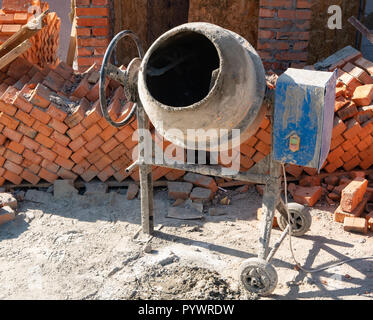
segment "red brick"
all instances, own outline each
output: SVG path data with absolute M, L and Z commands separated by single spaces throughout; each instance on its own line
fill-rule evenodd
M 65 147 L 69 146 L 68 145 L 71 141 L 67 136 L 60 133 L 56 131 L 54 131 L 50 137 L 52 140 L 56 142 Z
M 51 118 L 47 113 L 42 111 L 39 109 L 35 107 L 31 112 L 31 116 L 35 118 L 37 120 L 43 123 L 44 124 L 48 124 Z
M 294 201 L 295 201 L 301 204 L 307 205 L 311 207 L 313 207 L 316 203 L 321 197 L 322 193 L 322 188 L 318 186 L 314 187 L 300 187 L 298 186 L 292 194 L 293 196 Z
M 40 144 L 38 143 L 26 136 L 23 136 L 22 140 L 20 141 L 20 145 L 21 144 L 28 149 L 35 152 L 40 148 Z
M 343 134 L 344 138 L 347 139 L 351 139 L 355 137 L 361 130 L 361 127 L 359 123 L 354 119 L 351 119 L 347 121 L 346 126 L 347 124 L 347 129 Z
M 85 139 L 81 136 L 80 136 L 74 140 L 68 145 L 70 149 L 71 149 L 75 152 L 87 143 Z
M 75 30 L 77 31 L 77 36 L 91 36 L 91 28 L 83 28 L 79 27 Z
M 40 178 L 36 175 L 30 171 L 26 169 L 24 169 L 20 176 L 25 180 L 34 185 L 37 185 L 40 180 Z
M 21 141 L 22 135 L 22 134 L 7 127 L 6 126 L 3 130 L 2 134 L 7 137 L 7 138 L 11 140 L 19 143 Z
M 92 126 L 86 131 L 82 134 L 85 139 L 89 142 L 90 141 L 102 132 L 102 129 L 96 124 L 95 124 Z
M 21 154 L 22 154 L 25 148 L 24 146 L 14 141 L 11 141 L 8 146 L 8 150 L 9 149 L 16 153 Z
M 345 164 L 343 167 L 346 171 L 350 171 L 356 167 L 357 166 L 358 166 L 361 161 L 361 159 L 357 156 L 356 156 L 348 162 L 346 163 Z
M 340 205 L 343 211 L 351 213 L 358 205 L 362 200 L 366 192 L 368 184 L 368 180 L 361 178 L 355 178 L 353 181 L 348 184 L 346 188 L 343 189 L 342 194 L 341 203 Z
M 8 160 L 4 162 L 4 168 L 17 175 L 20 175 L 22 173 L 23 169 L 24 168 Z
M 51 183 L 52 183 L 58 179 L 58 176 L 55 174 L 43 168 L 42 168 L 39 173 L 39 177 L 40 177 L 45 180 Z
M 82 161 L 74 166 L 72 170 L 75 173 L 79 175 L 83 174 L 90 166 L 90 163 L 88 161 L 84 160 L 82 160 Z
M 39 165 L 31 163 L 30 161 L 25 159 L 22 164 L 22 166 L 26 169 L 30 171 L 36 175 L 38 174 L 41 168 Z
M 36 86 L 36 87 L 34 91 L 29 100 L 31 103 L 37 106 L 45 109 L 46 108 L 50 105 L 50 97 L 52 93 L 47 87 L 40 83 Z
M 373 97 L 373 85 L 371 84 L 368 85 L 358 86 L 354 92 L 352 99 L 358 106 L 367 106 L 371 104 Z
M 25 149 L 23 153 L 23 157 L 28 160 L 29 160 L 33 163 L 39 165 L 42 160 L 42 158 L 38 155 L 32 151 L 28 149 Z
M 55 163 L 68 170 L 71 170 L 75 164 L 74 162 L 66 158 L 59 156 L 55 159 Z
M 99 104 L 97 103 L 93 106 L 92 110 L 88 111 L 85 117 L 82 121 L 81 124 L 87 129 L 89 128 L 96 123 L 102 118 L 102 115 Z
M 373 80 L 371 76 L 366 72 L 362 69 L 355 65 L 349 62 L 341 69 L 346 72 L 347 72 L 364 84 L 373 84 Z
M 260 8 L 259 11 L 259 17 L 266 18 L 271 18 L 275 17 L 276 11 L 275 9 Z
M 68 148 L 64 147 L 61 145 L 57 143 L 55 143 L 53 147 L 50 149 L 53 151 L 61 157 L 65 159 L 69 159 L 70 155 L 71 157 L 72 151 Z
M 105 154 L 99 149 L 89 154 L 86 158 L 86 160 L 92 164 L 94 164 L 100 160 Z
M 337 113 L 339 118 L 344 121 L 356 115 L 358 112 L 356 105 L 354 102 L 351 102 L 349 103 L 338 111 Z
M 108 36 L 109 34 L 109 28 L 93 28 L 92 31 L 93 36 Z
M 4 112 L 6 114 L 13 117 L 17 110 L 17 108 L 12 105 L 5 103 L 2 101 L 0 101 L 0 112 Z
M 109 19 L 107 18 L 82 18 L 78 17 L 77 20 L 77 25 L 80 26 L 86 27 L 91 26 L 91 27 L 98 26 L 108 26 L 109 24 Z M 87 45 L 88 46 L 101 46 L 98 44 L 102 44 L 99 42 L 91 42 L 90 44 L 96 43 L 96 45 Z M 83 42 L 82 45 L 82 46 L 86 46 L 86 43 L 87 42 Z M 82 40 L 87 40 L 85 39 L 79 39 Z
M 114 161 L 109 157 L 110 156 L 104 155 L 100 160 L 95 163 L 96 168 L 101 171 L 102 171 Z
M 57 107 L 55 104 L 51 103 L 47 111 L 47 114 L 51 116 L 52 118 L 62 122 L 66 119 L 67 115 L 67 113 L 66 113 Z
M 113 137 L 102 145 L 101 148 L 104 152 L 105 153 L 109 153 L 115 148 L 119 145 L 119 142 Z
M 95 6 L 107 6 L 109 4 L 109 0 L 92 0 L 92 5 Z
M 76 139 L 85 132 L 85 129 L 80 123 L 71 129 L 67 131 L 67 135 L 74 141 Z
M 48 160 L 44 159 L 41 164 L 41 166 L 50 172 L 57 174 L 57 173 L 60 168 L 60 166 L 55 163 Z
M 64 120 L 65 124 L 69 126 L 71 128 L 75 127 L 77 125 L 84 119 L 86 111 L 89 109 L 90 105 L 89 101 L 87 99 L 83 98 L 82 100 L 81 98 L 80 104 L 76 110 L 69 116 Z
M 119 130 L 116 128 L 112 126 L 108 126 L 100 135 L 100 137 L 105 141 L 107 141 L 115 135 Z
M 46 136 L 40 133 L 36 136 L 35 141 L 43 145 L 48 148 L 52 148 L 55 144 L 55 142 L 53 140 Z
M 83 160 L 88 156 L 91 154 L 83 147 L 82 146 L 79 150 L 72 154 L 70 158 L 76 163 L 80 163 Z
M 65 80 L 62 76 L 55 72 L 56 71 L 51 70 L 46 77 L 43 83 L 45 86 L 56 92 L 59 92 L 62 88 L 65 82 Z
M 36 153 L 46 159 L 52 162 L 56 159 L 57 155 L 57 154 L 49 149 L 44 147 L 45 146 L 40 146 L 39 150 Z
M 104 141 L 98 136 L 94 138 L 94 139 L 89 142 L 85 144 L 85 148 L 90 152 L 92 152 L 94 151 L 104 144 Z
M 16 185 L 17 185 L 21 184 L 22 180 L 22 178 L 20 176 L 13 173 L 7 170 L 6 170 L 3 176 L 3 178 L 4 178 L 9 181 Z
M 87 17 L 94 16 L 108 16 L 109 12 L 109 9 L 107 8 L 76 8 L 76 13 L 79 17 L 82 16 L 89 16 Z
M 61 167 L 57 173 L 57 175 L 63 179 L 69 180 L 73 180 L 73 181 L 77 179 L 78 177 L 78 175 L 77 175 L 71 171 L 66 169 L 62 167 Z
M 82 179 L 87 182 L 91 181 L 94 177 L 96 177 L 99 172 L 97 168 L 93 165 L 91 165 L 81 176 Z
M 38 132 L 48 137 L 52 134 L 53 130 L 53 129 L 38 121 L 36 121 L 33 126 L 32 128 L 36 130 Z
M 129 126 L 124 126 L 126 127 L 121 128 L 118 133 L 115 134 L 115 138 L 120 142 L 123 142 L 129 137 L 133 134 L 134 130 Z
M 344 222 L 345 217 L 360 217 L 363 213 L 365 209 L 366 203 L 367 205 L 368 198 L 369 197 L 365 196 L 362 201 L 351 213 L 343 211 L 343 210 L 340 205 L 334 213 L 334 221 L 341 223 L 345 223 Z
M 369 233 L 368 232 L 368 222 L 365 218 L 349 217 L 345 217 L 344 222 L 344 230 L 346 231 L 359 232 L 365 234 Z
M 21 25 L 19 24 L 3 24 L 1 28 L 1 34 L 4 35 L 8 35 L 10 36 L 17 32 L 21 29 Z
M 20 122 L 7 115 L 3 113 L 0 113 L 0 123 L 4 125 L 6 127 L 10 129 L 15 130 L 18 126 Z
M 48 125 L 54 129 L 58 132 L 64 135 L 69 128 L 64 123 L 57 120 L 53 118 L 52 118 Z
M 72 94 L 72 96 L 74 96 L 78 98 L 82 98 L 86 96 L 89 92 L 90 90 L 90 86 L 87 79 L 88 78 L 87 76 L 82 79 L 82 80 Z
M 342 135 L 337 136 L 335 139 L 332 139 L 330 147 L 330 150 L 334 150 L 335 149 L 342 144 L 345 140 Z

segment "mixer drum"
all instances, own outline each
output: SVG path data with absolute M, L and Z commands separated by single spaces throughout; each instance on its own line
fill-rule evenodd
M 181 147 L 214 151 L 230 149 L 236 147 L 253 135 L 258 128 L 265 112 L 263 101 L 265 90 L 265 77 L 263 65 L 256 51 L 245 39 L 231 31 L 209 23 L 189 23 L 177 27 L 163 34 L 149 49 L 142 62 L 138 77 L 139 97 L 151 122 L 160 134 L 168 140 Z M 211 129 L 218 133 L 223 129 L 227 129 L 225 136 L 207 135 L 207 146 L 199 145 L 196 140 L 202 136 L 187 135 L 190 129 L 203 129 L 207 133 Z M 237 136 L 232 134 L 232 129 L 239 129 L 241 133 Z

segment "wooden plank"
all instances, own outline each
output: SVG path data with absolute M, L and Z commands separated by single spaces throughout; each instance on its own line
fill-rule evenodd
M 353 16 L 348 19 L 348 22 L 353 26 L 364 36 L 372 43 L 373 43 L 373 33 L 364 25 L 356 18 Z
M 6 66 L 13 61 L 18 57 L 27 51 L 32 45 L 31 41 L 28 39 L 27 39 L 9 52 L 0 58 L 0 69 L 4 68 Z
M 76 18 L 74 18 L 72 25 L 70 40 L 69 47 L 67 55 L 66 62 L 68 65 L 72 67 L 75 59 L 77 43 L 76 23 Z

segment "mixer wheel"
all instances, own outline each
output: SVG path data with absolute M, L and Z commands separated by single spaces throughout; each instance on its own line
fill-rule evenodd
M 267 296 L 271 294 L 275 289 L 277 285 L 278 279 L 277 273 L 274 267 L 269 263 L 262 259 L 258 258 L 251 258 L 242 262 L 240 269 L 240 279 L 245 289 L 251 293 L 257 294 L 261 296 Z
M 297 203 L 288 203 L 288 209 L 291 216 L 292 230 L 292 236 L 298 237 L 302 236 L 307 233 L 311 226 L 312 222 L 312 217 L 308 211 L 305 207 Z M 279 215 L 278 220 L 278 224 L 282 232 L 287 227 L 288 223 L 288 218 L 283 216 L 284 215 Z

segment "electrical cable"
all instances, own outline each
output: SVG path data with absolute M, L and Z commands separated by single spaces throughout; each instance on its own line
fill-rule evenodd
M 354 258 L 343 260 L 329 266 L 317 269 L 312 269 L 314 270 L 307 269 L 300 265 L 300 264 L 297 260 L 294 253 L 292 243 L 292 234 L 291 215 L 289 210 L 288 209 L 288 199 L 287 182 L 285 166 L 282 162 L 283 175 L 284 177 L 284 181 L 285 203 L 285 207 L 287 212 L 288 218 L 288 223 L 290 227 L 289 230 L 289 244 L 292 257 L 297 267 L 301 270 L 306 273 L 316 273 L 342 265 L 352 261 L 367 260 L 373 260 L 373 256 L 362 257 L 358 258 Z

